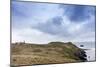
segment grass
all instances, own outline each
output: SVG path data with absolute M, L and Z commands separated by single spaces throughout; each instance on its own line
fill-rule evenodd
M 43 45 L 39 44 L 31 44 L 27 43 L 21 44 L 23 43 L 19 44 L 21 43 L 16 44 L 16 43 L 11 45 L 13 46 L 11 49 L 11 64 L 15 66 L 26 65 L 41 64 L 47 64 L 62 63 L 70 63 L 83 61 L 83 59 L 82 59 L 77 55 L 79 54 L 80 56 L 80 52 L 83 50 L 77 47 L 73 44 L 70 42 L 66 43 L 60 42 L 52 42 L 47 44 L 41 44 Z

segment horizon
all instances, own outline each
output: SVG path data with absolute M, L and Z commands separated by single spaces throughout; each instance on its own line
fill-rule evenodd
M 53 42 L 57 42 L 68 43 L 68 42 L 75 43 L 95 43 L 95 41 L 87 41 L 81 42 L 83 41 L 79 42 L 75 42 L 67 41 L 66 42 L 60 41 L 53 41 L 45 43 L 39 43 L 29 42 L 21 41 L 19 42 L 11 42 L 14 43 L 25 43 L 38 44 L 47 44 Z

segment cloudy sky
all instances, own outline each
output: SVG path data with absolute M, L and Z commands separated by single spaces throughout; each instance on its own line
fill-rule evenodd
M 24 41 L 32 43 L 47 43 L 53 41 L 61 41 L 66 42 L 70 41 L 75 42 L 92 41 L 95 41 L 95 6 L 91 6 L 73 5 L 58 4 L 44 3 L 26 2 L 17 2 L 13 1 L 12 4 L 11 9 L 12 7 L 12 42 L 19 42 Z

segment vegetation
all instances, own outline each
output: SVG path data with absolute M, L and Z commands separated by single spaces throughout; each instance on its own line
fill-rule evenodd
M 61 63 L 70 63 L 79 62 L 83 62 L 87 61 L 85 51 L 79 48 L 72 43 L 70 42 L 66 43 L 60 42 L 50 42 L 52 43 L 44 44 L 38 44 L 22 43 L 14 43 L 12 44 L 11 53 L 11 65 L 15 66 L 26 65 L 42 64 L 46 64 Z

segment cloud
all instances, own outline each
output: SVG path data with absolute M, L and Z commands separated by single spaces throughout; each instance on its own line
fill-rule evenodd
M 23 24 L 27 25 L 28 23 L 32 25 L 34 25 L 41 22 L 42 23 L 46 22 L 47 20 L 56 16 L 61 16 L 63 12 L 62 9 L 59 9 L 59 4 L 53 4 L 51 5 L 47 3 L 40 3 L 26 2 L 19 2 L 13 1 L 12 4 L 11 8 L 12 6 L 12 21 L 15 23 L 12 23 L 14 28 L 17 27 L 17 28 L 21 26 L 18 25 L 23 25 Z
M 40 31 L 39 30 L 27 28 L 27 29 L 14 30 L 12 33 L 12 42 L 23 42 L 24 41 L 30 43 L 39 43 L 37 44 L 43 43 L 47 43 L 53 41 L 64 41 L 64 39 L 62 38 L 57 37 L 59 36 L 54 36 Z M 66 41 L 65 40 L 65 42 L 66 42 Z
M 64 8 L 64 15 L 72 21 L 77 22 L 79 22 L 87 20 L 92 17 L 91 16 L 91 15 L 95 15 L 95 6 L 87 6 L 83 5 L 85 6 L 81 5 L 62 5 L 60 6 L 63 10 Z M 67 7 L 67 8 L 66 9 L 66 7 Z
M 77 35 L 81 35 L 82 33 L 95 32 L 95 23 L 93 22 L 95 22 L 93 18 L 87 20 L 83 22 L 77 23 L 73 22 L 68 19 L 67 19 L 64 17 L 55 17 L 51 19 L 50 19 L 44 23 L 40 23 L 35 26 L 31 27 L 34 29 L 40 30 L 42 32 L 48 33 L 48 34 L 60 36 L 65 37 L 71 37 L 69 38 L 74 37 Z
M 61 34 L 64 30 L 62 24 L 63 24 L 63 20 L 62 17 L 55 17 L 51 19 L 50 19 L 44 23 L 40 23 L 35 26 L 31 27 L 34 29 L 34 28 L 46 33 L 50 34 L 55 35 Z
M 25 2 L 14 2 L 16 1 L 12 2 L 12 34 L 12 40 L 13 42 L 20 41 L 32 42 L 37 43 L 47 43 L 53 41 L 65 41 L 63 42 L 72 41 L 95 41 L 95 8 L 94 6 L 90 6 L 74 5 L 67 5 L 55 4 L 41 3 Z

